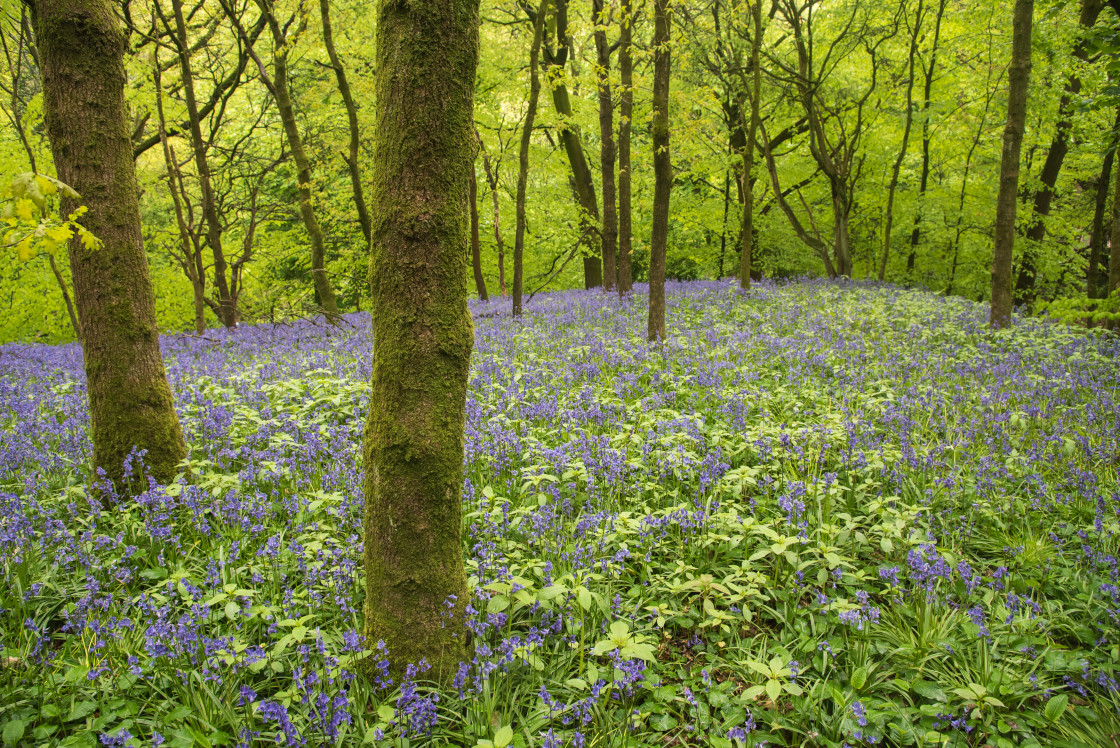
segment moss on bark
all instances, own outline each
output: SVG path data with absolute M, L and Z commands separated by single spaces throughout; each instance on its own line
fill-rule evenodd
M 399 675 L 408 663 L 426 659 L 433 667 L 431 677 L 448 681 L 467 652 L 463 612 L 468 597 L 461 538 L 461 490 L 466 387 L 474 330 L 467 306 L 466 268 L 468 179 L 473 159 L 473 96 L 478 53 L 478 0 L 425 3 L 414 0 L 380 0 L 378 15 L 377 68 L 377 119 L 372 196 L 373 235 L 371 260 L 374 348 L 371 402 L 364 447 L 365 468 L 364 561 L 366 578 L 365 631 L 370 641 L 387 643 L 393 672 Z
M 89 392 L 94 464 L 120 485 L 123 478 L 122 463 L 134 448 L 147 450 L 146 465 L 161 482 L 172 478 L 186 454 L 160 351 L 153 292 L 141 234 L 138 192 L 124 106 L 124 38 L 109 0 L 38 0 L 34 7 L 34 23 L 40 54 L 46 125 L 59 178 L 81 193 L 81 201 L 65 200 L 62 209 L 65 214 L 82 204 L 89 208 L 82 222 L 104 245 L 90 251 L 74 239 L 69 251 Z

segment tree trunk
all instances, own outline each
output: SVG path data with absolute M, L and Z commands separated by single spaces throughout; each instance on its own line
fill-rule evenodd
M 348 121 L 349 135 L 348 153 L 344 156 L 351 182 L 355 205 L 361 230 L 367 246 L 370 238 L 371 224 L 362 186 L 358 161 L 359 153 L 359 127 L 357 113 L 357 106 L 353 98 L 344 67 L 334 45 L 332 28 L 329 11 L 329 0 L 320 0 L 320 12 L 324 44 L 333 68 L 340 93 L 343 99 Z
M 1120 158 L 1116 158 L 1116 172 L 1114 176 L 1116 187 L 1113 191 L 1112 223 L 1110 237 L 1109 273 L 1108 278 L 1107 295 L 1112 296 L 1120 286 Z
M 1100 269 L 1105 233 L 1105 218 L 1107 210 L 1113 163 L 1120 143 L 1120 110 L 1118 110 L 1112 136 L 1105 154 L 1097 186 L 1094 214 L 1091 227 L 1090 252 L 1086 276 L 1087 298 L 1097 298 L 1104 295 L 1101 292 L 1108 283 L 1102 284 Z
M 526 194 L 529 163 L 529 149 L 540 90 L 540 84 L 538 66 L 543 35 L 543 29 L 549 0 L 541 0 L 534 22 L 533 38 L 530 53 L 530 91 L 525 118 L 522 127 L 519 151 L 519 166 L 516 199 L 516 219 L 512 300 L 512 316 L 520 316 L 522 312 L 523 274 L 523 256 L 526 225 Z
M 222 226 L 212 185 L 207 153 L 207 145 L 203 138 L 201 128 L 201 118 L 196 100 L 182 0 L 171 0 L 175 21 L 175 35 L 184 94 L 186 101 L 193 154 L 200 188 L 203 216 L 206 223 L 207 243 L 212 253 L 216 288 L 219 298 L 219 317 L 223 325 L 228 328 L 235 327 L 237 314 L 233 306 L 227 275 L 227 264 L 222 244 Z
M 555 0 L 555 31 L 557 46 L 556 50 L 546 49 L 544 55 L 554 106 L 560 121 L 560 134 L 572 173 L 575 196 L 582 210 L 583 233 L 590 248 L 583 256 L 585 288 L 590 289 L 602 285 L 601 242 L 596 231 L 591 227 L 599 225 L 600 217 L 592 173 L 583 148 L 579 129 L 573 122 L 573 113 L 568 90 L 564 80 L 564 71 L 570 48 L 570 41 L 568 35 L 567 0 Z
M 48 261 L 61 293 L 67 310 L 69 319 L 75 334 L 75 337 L 80 343 L 82 338 L 81 332 L 81 328 L 73 301 L 66 281 L 56 261 L 54 254 L 47 253 Z
M 844 185 L 833 184 L 832 200 L 834 222 L 833 237 L 833 245 L 836 257 L 836 271 L 839 276 L 851 278 L 853 269 L 851 254 L 849 222 L 850 218 L 851 202 Z
M 739 278 L 741 289 L 750 289 L 754 244 L 754 230 L 753 221 L 754 199 L 753 189 L 754 151 L 760 119 L 761 72 L 760 58 L 762 38 L 762 21 L 761 0 L 755 0 L 751 5 L 753 26 L 751 60 L 752 74 L 751 116 L 743 156 L 743 172 L 742 183 L 743 207 L 741 249 Z
M 665 307 L 665 271 L 669 207 L 672 181 L 672 169 L 669 148 L 670 131 L 668 114 L 670 74 L 670 21 L 669 0 L 655 0 L 655 27 L 653 39 L 654 74 L 652 104 L 652 133 L 655 186 L 652 210 L 651 251 L 649 274 L 649 306 L 647 332 L 649 341 L 662 341 L 666 338 Z
M 141 232 L 138 192 L 124 102 L 125 69 L 123 59 L 125 37 L 117 22 L 116 7 L 106 0 L 37 0 L 33 11 L 43 85 L 45 122 L 59 179 L 81 193 L 80 200 L 63 198 L 63 216 L 84 204 L 88 210 L 81 222 L 103 243 L 99 249 L 87 250 L 76 237 L 70 244 L 69 255 L 80 324 L 89 398 L 94 465 L 120 486 L 124 484 L 123 464 L 135 448 L 146 452 L 145 463 L 153 478 L 166 483 L 172 479 L 187 454 L 160 352 L 153 291 Z
M 333 321 L 338 317 L 337 301 L 325 265 L 325 248 L 323 232 L 315 214 L 312 195 L 312 173 L 309 159 L 304 149 L 292 101 L 288 90 L 287 69 L 288 40 L 274 15 L 271 7 L 262 4 L 262 12 L 266 13 L 274 41 L 272 91 L 276 101 L 285 134 L 296 165 L 301 217 L 308 235 L 311 246 L 311 269 L 317 301 L 323 312 Z
M 1022 262 L 1015 284 L 1015 296 L 1017 300 L 1028 303 L 1034 300 L 1035 291 L 1037 248 L 1046 236 L 1046 219 L 1049 215 L 1054 195 L 1054 189 L 1065 158 L 1069 150 L 1069 140 L 1072 127 L 1073 104 L 1083 85 L 1075 66 L 1069 76 L 1059 104 L 1059 117 L 1051 143 L 1039 177 L 1042 186 L 1033 194 L 1031 222 L 1027 228 Z M 1088 30 L 1094 26 L 1103 6 L 1102 0 L 1082 0 L 1079 21 L 1083 34 L 1074 47 L 1073 56 L 1080 61 L 1088 61 Z
M 476 288 L 479 298 L 483 301 L 488 301 L 488 295 L 484 277 L 482 272 L 481 261 L 479 229 L 479 220 L 477 200 L 477 179 L 472 165 L 469 186 L 470 224 L 471 236 L 471 250 L 473 271 Z
M 478 53 L 479 0 L 447 0 L 435 4 L 381 0 L 378 7 L 375 158 L 372 185 L 372 319 L 374 343 L 372 385 L 365 441 L 364 567 L 366 576 L 365 633 L 369 642 L 386 641 L 393 675 L 399 678 L 407 664 L 426 660 L 432 667 L 430 677 L 447 685 L 467 652 L 465 613 L 468 597 L 461 533 L 465 405 L 473 332 L 466 287 L 468 229 L 465 210 L 473 161 L 473 101 Z
M 476 128 L 475 133 L 482 154 L 484 169 L 491 192 L 494 216 L 494 232 L 497 251 L 499 278 L 499 287 L 500 295 L 504 297 L 507 293 L 504 259 L 504 247 L 500 227 L 500 213 L 498 189 L 499 183 L 496 171 L 492 171 L 489 158 L 480 135 Z
M 914 26 L 910 37 L 907 88 L 905 101 L 906 111 L 904 130 L 900 149 L 893 165 L 889 184 L 885 220 L 883 250 L 878 271 L 878 281 L 885 281 L 885 273 L 890 254 L 894 203 L 901 167 L 906 155 L 913 122 L 913 90 L 915 82 L 915 67 L 917 60 L 917 50 L 924 8 L 924 0 L 918 0 Z M 927 105 L 929 97 L 927 92 Z
M 620 85 L 618 157 L 618 222 L 619 238 L 617 258 L 618 270 L 618 291 L 621 297 L 632 291 L 632 231 L 630 138 L 633 109 L 632 12 L 631 0 L 622 0 L 620 26 L 619 62 L 620 66 Z
M 607 41 L 606 28 L 607 19 L 604 11 L 603 0 L 593 0 L 593 14 L 596 25 L 594 34 L 597 56 L 597 77 L 601 146 L 600 151 L 603 205 L 601 229 L 604 288 L 609 291 L 615 289 L 617 276 L 616 258 L 618 234 L 616 202 L 615 167 L 615 145 L 613 133 L 613 108 L 609 76 L 611 51 Z
M 911 281 L 916 261 L 917 248 L 921 240 L 922 207 L 927 190 L 930 171 L 930 148 L 931 138 L 930 119 L 931 97 L 942 21 L 947 0 L 940 0 L 937 15 L 935 19 L 934 36 L 929 65 L 925 70 L 922 128 L 922 167 L 913 225 L 910 240 L 910 248 L 907 260 L 907 278 Z
M 994 239 L 994 251 L 991 288 L 991 305 L 990 324 L 992 328 L 1004 328 L 1010 325 L 1012 308 L 1012 262 L 1019 180 L 1021 143 L 1025 125 L 1027 98 L 1031 65 L 1031 37 L 1034 0 L 1016 0 L 1013 25 L 1013 52 L 1009 72 L 1009 94 L 1007 119 L 1004 133 Z

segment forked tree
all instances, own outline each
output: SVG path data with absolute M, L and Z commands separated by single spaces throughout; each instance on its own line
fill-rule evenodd
M 461 540 L 461 499 L 466 388 L 474 331 L 467 305 L 468 190 L 474 155 L 473 101 L 478 53 L 479 0 L 450 0 L 428 3 L 381 0 L 378 7 L 375 154 L 371 195 L 373 368 L 370 407 L 364 443 L 365 492 L 364 563 L 366 577 L 365 632 L 371 642 L 386 642 L 393 671 L 399 675 L 408 663 L 426 659 L 436 680 L 449 681 L 466 651 L 465 611 L 467 591 Z
M 142 237 L 137 185 L 124 101 L 125 70 L 123 57 L 126 39 L 117 19 L 118 10 L 110 0 L 37 0 L 32 11 L 42 75 L 44 118 L 59 179 L 77 191 L 88 210 L 81 222 L 103 245 L 91 250 L 75 237 L 68 246 L 76 303 L 80 319 L 85 370 L 89 395 L 94 464 L 116 483 L 123 482 L 123 463 L 134 449 L 146 450 L 146 466 L 156 480 L 169 481 L 187 453 L 161 356 L 153 291 Z M 63 198 L 61 211 L 65 216 L 78 207 L 77 199 Z

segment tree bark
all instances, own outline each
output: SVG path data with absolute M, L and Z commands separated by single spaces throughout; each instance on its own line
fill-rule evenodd
M 1120 109 L 1118 111 L 1112 134 L 1104 158 L 1098 181 L 1091 230 L 1089 259 L 1086 274 L 1087 298 L 1097 298 L 1103 295 L 1101 291 L 1107 287 L 1107 280 L 1101 277 L 1100 269 L 1105 233 L 1105 217 L 1107 212 L 1109 192 L 1112 174 L 1112 168 L 1116 155 L 1116 151 L 1120 146 Z
M 545 47 L 543 56 L 551 90 L 554 107 L 560 120 L 560 135 L 572 173 L 575 196 L 583 212 L 581 221 L 589 250 L 583 254 L 584 282 L 587 289 L 602 286 L 601 242 L 597 232 L 590 227 L 599 224 L 600 216 L 592 173 L 583 147 L 579 128 L 572 122 L 573 116 L 569 93 L 564 80 L 566 62 L 570 51 L 570 41 L 568 35 L 567 0 L 555 0 L 555 33 L 557 46 L 555 50 Z
M 135 448 L 146 452 L 145 463 L 153 478 L 166 483 L 174 477 L 186 451 L 160 351 L 153 292 L 141 231 L 138 192 L 124 102 L 125 69 L 123 59 L 125 40 L 112 3 L 107 0 L 37 0 L 33 13 L 43 85 L 44 118 L 59 179 L 81 193 L 81 200 L 62 199 L 63 216 L 83 205 L 87 206 L 82 222 L 103 243 L 99 249 L 87 250 L 76 237 L 70 244 L 69 255 L 80 324 L 89 399 L 94 466 L 120 487 L 125 485 L 123 464 Z
M 497 170 L 492 170 L 489 158 L 480 135 L 476 128 L 475 133 L 482 154 L 484 169 L 491 192 L 494 217 L 494 233 L 497 251 L 499 278 L 499 292 L 504 298 L 507 294 L 504 259 L 504 247 L 500 227 L 500 213 L 498 189 L 499 184 Z
M 201 118 L 195 95 L 193 71 L 191 65 L 182 0 L 171 0 L 175 23 L 175 36 L 183 89 L 187 107 L 192 149 L 200 188 L 203 216 L 206 223 L 207 242 L 213 258 L 215 285 L 219 298 L 220 321 L 227 328 L 235 327 L 237 315 L 231 296 L 227 275 L 227 264 L 222 243 L 222 226 L 212 185 L 206 143 L 203 138 L 201 128 Z
M 618 143 L 618 226 L 619 234 L 617 260 L 618 266 L 618 291 L 621 297 L 632 291 L 632 230 L 630 134 L 633 110 L 632 9 L 632 0 L 622 0 L 621 9 L 619 58 L 620 72 L 619 134 Z
M 516 197 L 516 219 L 512 298 L 512 316 L 520 316 L 522 312 L 523 278 L 523 257 L 526 226 L 526 195 L 529 164 L 529 149 L 540 90 L 540 84 L 538 67 L 543 35 L 543 28 L 549 0 L 542 0 L 534 19 L 533 36 L 530 52 L 530 91 L 525 118 L 522 127 L 519 151 L 519 166 Z
M 917 249 L 921 240 L 922 207 L 928 187 L 931 161 L 930 156 L 931 136 L 930 119 L 931 97 L 942 22 L 947 0 L 940 0 L 934 26 L 934 34 L 929 65 L 924 72 L 922 132 L 922 165 L 913 226 L 910 239 L 910 247 L 907 259 L 907 277 L 912 280 L 916 259 Z
M 1024 249 L 1022 261 L 1015 285 L 1015 296 L 1017 300 L 1028 303 L 1034 300 L 1036 273 L 1036 252 L 1046 233 L 1046 220 L 1050 212 L 1056 183 L 1069 148 L 1069 140 L 1072 127 L 1073 102 L 1082 89 L 1082 82 L 1075 68 L 1069 76 L 1059 104 L 1059 117 L 1051 143 L 1039 177 L 1041 185 L 1033 194 L 1031 222 L 1026 228 Z M 1104 6 L 1102 0 L 1082 0 L 1079 21 L 1083 34 L 1074 47 L 1073 56 L 1082 61 L 1088 61 L 1088 30 L 1094 26 Z
M 364 567 L 366 576 L 365 633 L 369 642 L 386 641 L 393 675 L 399 677 L 407 664 L 425 660 L 432 666 L 430 677 L 447 685 L 466 656 L 465 610 L 468 600 L 461 533 L 461 497 L 466 393 L 474 329 L 467 305 L 466 207 L 473 159 L 473 101 L 478 53 L 479 0 L 447 0 L 435 4 L 381 0 L 378 7 L 375 157 L 372 184 L 372 316 L 374 347 L 372 385 L 365 441 Z
M 924 4 L 923 0 L 918 0 L 914 26 L 910 37 L 908 71 L 905 105 L 906 111 L 904 130 L 900 150 L 893 164 L 889 186 L 885 218 L 883 250 L 878 271 L 878 281 L 885 281 L 885 274 L 890 252 L 892 235 L 894 203 L 901 167 L 906 155 L 913 122 L 913 92 L 915 81 L 915 67 L 917 60 L 917 49 L 923 16 Z M 929 93 L 926 97 L 928 105 Z
M 351 182 L 354 199 L 360 227 L 367 246 L 370 238 L 371 223 L 362 185 L 358 160 L 359 152 L 359 127 L 356 106 L 348 81 L 344 67 L 335 47 L 330 17 L 329 0 L 320 0 L 320 12 L 324 44 L 334 71 L 338 88 L 343 99 L 348 121 L 349 135 L 348 151 L 344 156 Z
M 481 262 L 478 207 L 477 202 L 477 179 L 472 165 L 469 186 L 470 223 L 472 265 L 477 294 L 482 301 L 488 301 L 488 293 L 482 271 Z
M 1003 136 L 1003 145 L 994 239 L 994 252 L 992 273 L 990 326 L 996 329 L 1008 327 L 1011 321 L 1012 303 L 1012 262 L 1019 181 L 1021 142 L 1025 126 L 1027 99 L 1031 66 L 1031 37 L 1034 0 L 1016 0 L 1013 25 L 1013 52 L 1009 72 L 1009 94 L 1007 119 Z
M 651 249 L 649 276 L 649 306 L 647 332 L 649 341 L 662 341 L 666 338 L 665 307 L 665 273 L 669 204 L 671 195 L 672 169 L 669 148 L 670 131 L 668 114 L 670 75 L 670 21 L 669 0 L 655 0 L 655 27 L 653 39 L 654 74 L 652 105 L 652 133 L 655 186 L 652 210 Z
M 754 243 L 754 227 L 753 223 L 754 201 L 753 187 L 754 175 L 754 151 L 760 120 L 761 70 L 760 60 L 762 37 L 762 19 L 761 0 L 753 0 L 751 7 L 753 26 L 751 57 L 752 77 L 751 112 L 745 147 L 743 151 L 743 170 L 742 183 L 743 205 L 741 246 L 739 279 L 741 288 L 745 290 L 750 289 Z
M 317 219 L 313 203 L 311 165 L 304 148 L 295 113 L 288 89 L 288 63 L 287 38 L 278 21 L 268 0 L 258 0 L 262 13 L 266 14 L 274 42 L 273 59 L 273 74 L 270 88 L 278 107 L 284 131 L 297 168 L 297 177 L 301 216 L 311 244 L 311 270 L 318 303 L 324 313 L 333 321 L 338 317 L 337 301 L 325 265 L 325 245 L 322 229 Z
M 607 41 L 606 28 L 607 19 L 605 15 L 603 0 L 593 0 L 593 14 L 596 25 L 594 34 L 597 56 L 597 77 L 601 147 L 600 152 L 603 205 L 601 229 L 603 272 L 605 290 L 614 290 L 617 278 L 617 266 L 616 262 L 618 234 L 616 203 L 615 164 L 615 145 L 613 133 L 613 108 L 609 76 L 611 51 Z
M 1112 210 L 1112 223 L 1110 235 L 1110 246 L 1109 269 L 1107 292 L 1108 297 L 1113 295 L 1120 286 L 1120 158 L 1116 158 L 1116 171 L 1114 177 L 1116 187 L 1113 191 L 1114 195 Z

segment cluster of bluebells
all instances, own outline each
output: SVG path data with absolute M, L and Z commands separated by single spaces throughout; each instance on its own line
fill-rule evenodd
M 1083 614 L 1101 653 L 1119 643 L 1120 571 L 1113 532 L 1120 508 L 1116 487 L 1093 466 L 1111 463 L 1120 445 L 1120 372 L 1107 362 L 1120 356 L 1120 342 L 1058 334 L 1044 322 L 1020 321 L 1011 342 L 986 335 L 981 307 L 877 285 L 760 284 L 746 300 L 723 283 L 669 284 L 670 338 L 659 348 L 645 343 L 642 304 L 583 291 L 535 297 L 524 319 L 513 323 L 499 303 L 472 303 L 477 322 L 464 440 L 464 550 L 476 587 L 464 605 L 473 648 L 454 679 L 452 697 L 476 699 L 500 678 L 535 678 L 542 654 L 573 651 L 617 617 L 639 628 L 643 603 L 614 593 L 656 584 L 644 572 L 709 544 L 724 511 L 774 524 L 809 549 L 824 506 L 839 507 L 861 485 L 860 502 L 880 499 L 890 511 L 910 503 L 951 508 L 914 517 L 863 588 L 839 568 L 821 584 L 800 570 L 787 583 L 828 605 L 830 592 L 857 603 L 829 622 L 845 635 L 872 630 L 889 604 L 918 601 L 948 606 L 990 638 L 1009 626 L 1042 626 L 1046 598 L 1021 586 L 1029 556 L 1021 546 L 962 554 L 980 532 L 984 510 L 1017 495 L 1033 513 L 1086 519 L 1053 529 L 1046 548 L 1091 579 L 1100 604 Z M 228 726 L 246 746 L 274 740 L 292 747 L 330 743 L 366 718 L 350 673 L 366 645 L 352 628 L 360 613 L 363 492 L 360 447 L 371 374 L 369 317 L 355 313 L 334 328 L 307 322 L 163 338 L 162 343 L 195 474 L 165 486 L 147 480 L 141 452 L 128 460 L 129 492 L 83 470 L 91 457 L 80 348 L 4 345 L 0 381 L 0 576 L 0 658 L 16 657 L 41 674 L 88 656 L 88 688 L 110 689 L 126 673 L 142 688 L 165 692 L 192 672 L 225 695 L 239 722 Z M 623 709 L 646 697 L 641 683 L 650 664 L 616 655 L 601 662 L 622 676 L 598 682 L 577 698 L 540 688 L 540 708 L 552 719 L 539 737 L 543 745 L 578 745 L 594 732 L 597 705 Z M 397 708 L 389 732 L 421 737 L 442 729 L 448 695 L 425 689 L 419 664 L 398 684 L 390 679 L 383 645 L 372 644 L 372 692 Z M 1089 650 L 1084 674 L 1063 685 L 1089 697 L 1117 689 L 1097 652 Z M 605 612 L 589 615 L 574 588 L 606 589 Z M 141 738 L 107 727 L 101 743 L 120 746 Z M 727 736 L 744 742 L 756 727 L 750 717 Z M 508 585 L 507 606 L 493 604 L 495 585 Z M 689 657 L 702 652 L 700 637 L 690 631 Z M 749 606 L 714 601 L 736 617 Z M 757 471 L 747 483 L 734 472 L 741 467 Z M 790 663 L 796 680 L 813 666 Z M 996 615 L 984 592 L 1009 611 Z

